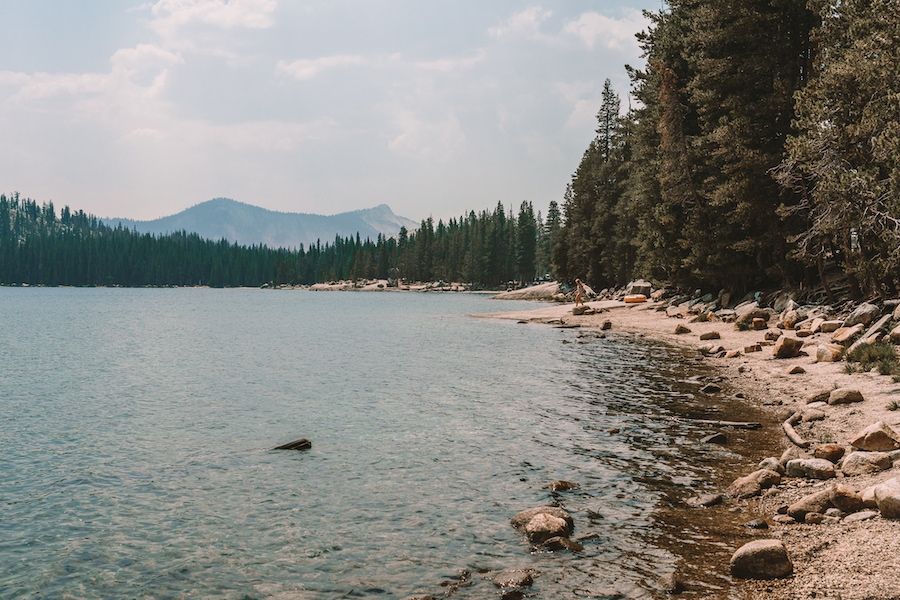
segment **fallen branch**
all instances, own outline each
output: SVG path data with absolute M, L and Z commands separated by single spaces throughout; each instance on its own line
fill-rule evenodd
M 686 418 L 682 420 L 687 420 L 691 422 L 716 427 L 727 427 L 752 430 L 761 429 L 763 425 L 757 422 L 742 422 L 717 420 L 689 419 Z
M 793 426 L 801 420 L 803 414 L 796 412 L 789 418 L 783 422 L 782 426 L 786 435 L 792 443 L 802 448 L 807 448 L 810 446 L 810 442 L 803 439 L 795 430 Z

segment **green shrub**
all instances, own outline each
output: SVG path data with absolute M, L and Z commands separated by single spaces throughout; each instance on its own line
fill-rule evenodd
M 897 371 L 898 364 L 896 350 L 892 344 L 884 342 L 880 342 L 875 344 L 863 344 L 856 347 L 852 352 L 848 353 L 847 358 L 848 363 L 859 363 L 858 371 L 869 371 L 873 366 L 877 366 L 880 373 L 885 374 L 892 374 Z
M 887 405 L 887 410 L 891 411 L 895 411 L 900 410 L 900 401 L 894 400 Z

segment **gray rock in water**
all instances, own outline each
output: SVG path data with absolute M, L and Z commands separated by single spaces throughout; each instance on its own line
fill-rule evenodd
M 568 491 L 578 489 L 580 486 L 576 483 L 571 482 L 563 480 L 556 480 L 545 486 L 543 488 L 556 492 Z
M 553 506 L 543 506 L 522 511 L 516 515 L 511 520 L 511 525 L 516 529 L 520 531 L 524 531 L 526 525 L 533 517 L 539 514 L 546 514 L 563 519 L 567 524 L 570 530 L 574 530 L 574 522 L 571 516 L 564 509 Z
M 495 573 L 492 581 L 495 586 L 500 588 L 509 587 L 528 587 L 532 585 L 537 572 L 532 569 L 506 569 Z
M 529 540 L 535 544 L 540 544 L 551 538 L 558 537 L 568 537 L 571 532 L 564 519 L 544 513 L 540 513 L 535 516 L 525 525 L 524 530 Z
M 276 446 L 275 450 L 306 450 L 311 448 L 311 442 L 306 438 L 302 438 L 277 447 Z
M 685 502 L 690 506 L 696 508 L 704 508 L 716 505 L 722 502 L 723 498 L 723 494 L 706 494 L 690 498 Z
M 557 536 L 546 540 L 539 546 L 543 549 L 551 551 L 562 551 L 566 550 L 572 552 L 580 552 L 584 550 L 584 546 L 580 543 L 561 536 Z
M 760 494 L 762 490 L 771 487 L 780 483 L 782 477 L 779 473 L 765 469 L 760 469 L 744 477 L 739 478 L 733 482 L 727 491 L 728 496 L 735 498 L 748 498 Z
M 793 573 L 793 565 L 787 553 L 785 546 L 780 540 L 765 539 L 750 542 L 738 549 L 731 558 L 730 565 L 732 576 L 747 579 L 772 579 L 785 577 Z
M 657 583 L 660 591 L 667 594 L 677 594 L 684 590 L 684 583 L 682 582 L 680 574 L 676 572 L 672 572 L 664 575 L 658 578 Z
M 764 519 L 758 518 L 759 519 L 754 519 L 743 524 L 743 526 L 749 529 L 756 529 L 760 530 L 769 528 L 768 523 Z

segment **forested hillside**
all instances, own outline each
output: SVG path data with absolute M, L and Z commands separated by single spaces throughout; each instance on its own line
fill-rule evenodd
M 415 231 L 402 230 L 397 238 L 360 239 L 359 234 L 292 250 L 201 239 L 200 235 L 183 232 L 158 236 L 103 225 L 96 217 L 64 207 L 58 216 L 52 201 L 42 204 L 15 195 L 0 195 L 0 284 L 63 285 L 181 286 L 206 285 L 215 287 L 254 286 L 265 284 L 307 284 L 340 279 L 406 279 L 414 281 L 464 281 L 491 288 L 501 287 L 511 280 L 531 281 L 535 273 L 548 269 L 553 233 L 559 229 L 559 213 L 553 203 L 545 225 L 529 203 L 523 202 L 517 215 L 507 216 L 503 206 L 435 225 L 430 217 Z
M 841 274 L 853 296 L 896 293 L 900 268 L 900 15 L 896 2 L 881 0 L 748 0 L 737 3 L 714 0 L 670 0 L 666 11 L 649 15 L 653 25 L 639 37 L 648 64 L 644 70 L 630 69 L 634 106 L 622 116 L 619 99 L 606 82 L 598 117 L 597 134 L 574 173 L 563 204 L 564 224 L 552 260 L 564 280 L 580 276 L 596 287 L 618 286 L 637 276 L 693 289 L 745 291 L 759 286 L 827 287 L 825 272 Z
M 429 218 L 415 231 L 402 230 L 398 238 L 341 237 L 294 250 L 241 246 L 185 233 L 157 236 L 104 226 L 91 216 L 64 208 L 58 218 L 52 205 L 0 196 L 0 282 L 54 285 L 194 285 L 231 286 L 279 283 L 307 284 L 337 279 L 375 278 L 463 281 L 494 288 L 512 280 L 527 282 L 548 271 L 561 280 L 585 279 L 594 288 L 618 287 L 637 277 L 691 290 L 744 292 L 761 288 L 823 289 L 831 297 L 834 279 L 853 297 L 897 294 L 900 280 L 900 15 L 894 0 L 669 0 L 667 10 L 648 14 L 652 25 L 639 36 L 647 67 L 629 69 L 633 101 L 625 114 L 608 80 L 603 90 L 596 134 L 575 170 L 560 207 L 552 201 L 545 220 L 525 201 L 515 216 L 501 206 L 436 224 Z

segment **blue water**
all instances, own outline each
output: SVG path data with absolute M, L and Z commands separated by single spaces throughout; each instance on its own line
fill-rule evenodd
M 468 316 L 475 313 L 534 308 L 535 304 L 493 301 L 479 295 L 184 289 L 72 289 L 0 288 L 0 449 L 0 598 L 397 598 L 456 589 L 459 598 L 494 597 L 489 571 L 504 568 L 534 568 L 541 572 L 531 593 L 544 598 L 592 594 L 646 595 L 655 575 L 671 569 L 680 561 L 656 520 L 660 505 L 697 492 L 717 462 L 742 458 L 723 449 L 696 450 L 700 428 L 664 417 L 710 410 L 685 383 L 693 364 L 673 349 L 645 340 L 613 334 L 603 340 L 577 338 L 577 331 Z M 534 552 L 508 522 L 516 512 L 554 500 L 561 502 L 576 519 L 576 535 L 589 536 L 582 554 Z M 557 478 L 578 482 L 579 490 L 555 495 L 542 487 Z M 312 440 L 310 451 L 271 451 L 274 446 L 302 437 Z M 704 536 L 687 525 L 680 535 Z

